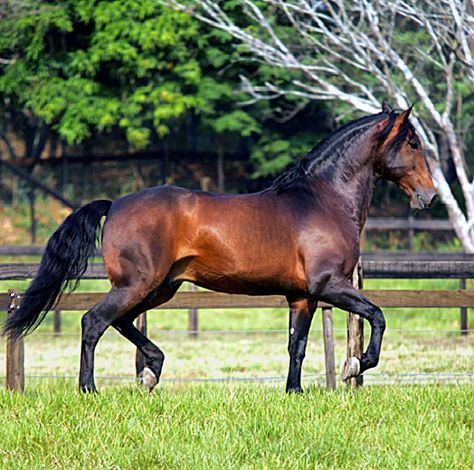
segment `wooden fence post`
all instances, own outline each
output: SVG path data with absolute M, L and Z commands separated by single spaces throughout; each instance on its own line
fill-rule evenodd
M 61 314 L 60 310 L 56 309 L 54 311 L 54 334 L 55 336 L 59 336 L 61 333 Z
M 324 343 L 325 356 L 326 378 L 326 387 L 329 389 L 336 389 L 336 375 L 335 358 L 333 324 L 333 311 L 331 307 L 323 307 L 322 310 L 323 335 Z
M 461 335 L 467 335 L 468 333 L 468 314 L 467 307 L 461 307 L 460 310 L 460 319 Z M 466 279 L 462 278 L 460 280 L 460 289 L 465 290 L 466 288 Z
M 7 389 L 22 392 L 24 391 L 24 343 L 22 337 L 15 339 L 8 337 L 7 339 L 6 352 L 6 385 Z M 9 293 L 11 300 L 8 311 L 8 315 L 13 315 L 19 306 L 20 295 L 15 291 L 9 291 Z
M 198 336 L 198 327 L 199 329 L 198 320 L 198 309 L 196 308 L 191 308 L 188 312 L 188 336 L 193 338 L 197 338 Z M 189 285 L 189 290 L 192 291 L 197 291 L 197 286 L 191 283 Z
M 412 252 L 414 251 L 414 236 L 415 234 L 413 226 L 414 224 L 414 219 L 411 213 L 408 217 L 408 228 L 409 226 L 408 233 L 409 247 L 409 251 Z
M 136 372 L 136 376 L 139 377 L 145 366 L 145 358 L 141 352 L 137 347 L 135 359 Z M 143 312 L 137 319 L 136 326 L 142 334 L 147 335 L 147 312 Z
M 363 351 L 364 336 L 363 325 L 363 320 L 359 315 L 352 313 L 348 313 L 348 319 L 347 323 L 348 333 L 347 358 L 354 357 L 360 359 Z M 353 274 L 353 286 L 358 289 L 362 288 L 362 284 L 363 284 L 361 263 L 360 258 Z M 364 385 L 363 384 L 363 376 L 362 374 L 357 377 L 351 379 L 347 382 L 354 388 Z
M 30 214 L 30 224 L 31 242 L 33 245 L 36 243 L 37 233 L 36 207 L 36 195 L 35 191 L 34 186 L 32 186 L 29 191 Z

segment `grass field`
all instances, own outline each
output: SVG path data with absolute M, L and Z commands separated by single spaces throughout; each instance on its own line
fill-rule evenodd
M 472 412 L 474 386 L 375 386 L 354 392 L 343 388 L 331 393 L 315 387 L 310 388 L 305 394 L 286 396 L 281 389 L 272 386 L 210 385 L 164 386 L 150 395 L 134 386 L 107 389 L 98 395 L 81 395 L 69 383 L 57 382 L 53 384 L 45 383 L 24 395 L 0 391 L 0 464 L 1 468 L 128 469 L 144 468 L 177 469 L 258 469 L 399 468 L 470 469 L 474 467 L 474 418 Z
M 303 370 L 306 394 L 286 397 L 283 384 L 288 362 L 286 347 L 287 312 L 283 310 L 203 310 L 199 311 L 200 333 L 198 340 L 186 335 L 187 311 L 155 311 L 149 313 L 149 335 L 164 350 L 166 357 L 162 383 L 150 395 L 134 382 L 134 347 L 112 330 L 103 336 L 96 351 L 96 372 L 101 394 L 84 396 L 77 391 L 80 313 L 63 312 L 62 319 L 64 336 L 53 338 L 51 315 L 25 342 L 26 364 L 26 393 L 21 395 L 0 389 L 0 468 L 81 468 L 240 469 L 413 468 L 470 469 L 474 467 L 474 421 L 472 410 L 474 399 L 474 335 L 459 336 L 459 311 L 455 309 L 389 309 L 385 311 L 388 326 L 380 364 L 372 375 L 366 374 L 367 382 L 381 373 L 468 373 L 471 377 L 466 384 L 446 385 L 371 385 L 355 392 L 341 385 L 335 392 L 326 392 L 323 387 L 324 361 L 320 312 L 314 320 Z M 431 289 L 457 288 L 457 281 L 369 281 L 366 288 Z M 345 313 L 335 310 L 336 361 L 341 364 L 345 356 Z M 271 379 L 262 383 L 188 383 L 194 379 Z M 81 284 L 80 290 L 99 291 L 107 289 L 107 282 L 88 281 Z M 0 291 L 25 285 L 21 281 L 0 284 Z M 4 363 L 4 343 L 0 339 L 0 363 Z M 47 375 L 67 376 L 72 379 L 44 379 Z

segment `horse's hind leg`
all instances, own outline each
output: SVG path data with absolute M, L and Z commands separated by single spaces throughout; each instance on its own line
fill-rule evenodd
M 108 294 L 96 305 L 85 314 L 82 319 L 81 360 L 79 382 L 81 390 L 85 392 L 93 392 L 97 390 L 94 383 L 94 352 L 98 341 L 105 331 L 111 324 L 130 310 L 135 305 L 141 302 L 143 297 L 138 294 L 134 289 L 112 287 Z
M 286 389 L 286 393 L 302 392 L 301 383 L 301 372 L 302 364 L 304 359 L 308 335 L 311 323 L 317 304 L 315 301 L 308 299 L 300 299 L 296 300 L 288 299 L 290 307 L 289 334 L 288 350 L 290 357 L 290 361 Z
M 113 325 L 117 331 L 134 344 L 141 352 L 145 359 L 145 366 L 141 374 L 141 378 L 143 383 L 148 389 L 151 392 L 158 383 L 160 377 L 165 356 L 161 349 L 157 346 L 135 327 L 133 320 L 127 317 L 119 320 Z
M 160 377 L 165 356 L 161 349 L 157 346 L 135 327 L 133 321 L 143 312 L 164 303 L 173 297 L 180 284 L 164 288 L 160 288 L 151 294 L 148 298 L 125 315 L 113 323 L 114 328 L 122 335 L 134 344 L 141 352 L 145 359 L 145 367 L 141 375 L 143 383 L 151 392 L 158 383 Z

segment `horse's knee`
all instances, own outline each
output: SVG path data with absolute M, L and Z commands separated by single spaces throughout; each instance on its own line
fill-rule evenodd
M 373 306 L 370 310 L 370 314 L 371 322 L 372 326 L 378 328 L 381 332 L 385 331 L 386 327 L 386 321 L 382 311 L 378 306 Z

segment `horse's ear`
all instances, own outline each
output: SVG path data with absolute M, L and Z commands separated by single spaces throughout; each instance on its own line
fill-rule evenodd
M 382 112 L 388 114 L 389 114 L 394 111 L 394 108 L 389 104 L 385 101 L 383 101 L 382 104 Z
M 392 112 L 390 116 L 386 118 L 385 124 L 383 129 L 379 134 L 379 140 L 382 145 L 387 148 L 396 143 L 400 141 L 401 135 L 401 131 L 408 128 L 406 126 L 408 119 L 413 107 L 413 104 L 411 107 L 399 114 Z M 381 125 L 382 123 L 385 121 L 381 121 Z
M 414 106 L 414 102 L 412 105 L 400 114 L 398 118 L 401 119 L 402 119 L 402 123 L 404 124 L 408 122 L 408 119 L 411 113 Z

